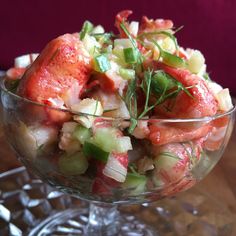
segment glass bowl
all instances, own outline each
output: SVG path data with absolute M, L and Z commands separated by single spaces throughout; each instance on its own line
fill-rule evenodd
M 3 107 L 2 117 L 5 136 L 15 151 L 18 157 L 25 166 L 45 182 L 63 192 L 91 202 L 89 220 L 86 229 L 86 235 L 117 235 L 120 226 L 118 213 L 116 209 L 118 204 L 125 204 L 149 202 L 174 195 L 191 187 L 207 175 L 220 159 L 229 140 L 233 128 L 235 107 L 227 112 L 210 117 L 191 119 L 143 119 L 139 120 L 133 132 L 128 132 L 134 121 L 127 119 L 103 117 L 73 112 L 69 110 L 56 108 L 36 103 L 21 97 L 9 91 L 2 79 L 1 84 L 1 99 Z M 92 122 L 94 127 L 85 129 L 78 124 Z

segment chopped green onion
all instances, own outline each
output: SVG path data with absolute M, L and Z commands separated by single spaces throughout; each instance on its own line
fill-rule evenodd
M 65 174 L 70 175 L 74 175 L 81 174 L 85 173 L 88 167 L 88 162 L 87 158 L 85 158 L 82 152 L 77 152 L 69 156 L 65 155 L 64 155 L 59 158 L 58 165 L 60 171 Z
M 109 152 L 107 152 L 103 150 L 99 147 L 95 145 L 92 143 L 86 141 L 84 144 L 83 148 L 83 152 L 86 157 L 94 158 L 95 159 L 101 161 L 105 163 L 107 162 L 109 156 Z
M 178 68 L 182 68 L 186 66 L 186 65 L 185 61 L 181 58 L 177 56 L 163 50 L 162 49 L 161 55 L 163 59 L 163 62 L 168 65 L 174 67 Z
M 154 93 L 159 95 L 163 93 L 166 89 L 168 91 L 170 89 L 174 87 L 175 87 L 175 83 L 174 83 L 173 79 L 169 78 L 169 76 L 164 72 L 160 70 L 161 71 L 156 71 L 153 77 L 152 78 L 151 86 L 152 90 Z
M 124 23 L 121 23 L 120 26 L 123 30 L 125 34 L 126 34 L 130 41 L 133 47 L 133 48 L 136 52 L 137 58 L 137 62 L 138 64 L 142 64 L 143 60 L 142 54 L 140 52 L 137 46 L 137 42 L 135 40 L 131 35 L 128 30 L 125 26 Z
M 74 136 L 72 137 L 80 141 L 81 144 L 85 144 L 83 143 L 88 140 L 91 136 L 91 133 L 89 129 L 82 126 L 78 125 L 75 129 L 72 135 Z
M 186 65 L 185 61 L 181 58 L 177 56 L 163 50 L 157 42 L 153 40 L 152 42 L 153 42 L 155 46 L 157 46 L 160 52 L 160 56 L 163 58 L 163 62 L 168 65 L 174 67 L 178 68 L 182 68 L 186 66 Z
M 85 21 L 83 25 L 82 29 L 80 33 L 80 40 L 84 40 L 83 39 L 87 33 L 90 33 L 93 29 L 93 24 L 91 22 L 87 21 Z
M 186 94 L 192 98 L 193 98 L 192 94 L 187 90 L 192 87 L 184 87 L 184 85 L 180 82 L 176 80 L 168 74 L 161 70 L 155 72 L 155 76 L 153 76 L 152 83 L 152 91 L 154 94 L 160 96 L 158 95 L 163 94 L 162 99 L 160 99 L 159 103 L 162 103 L 164 100 L 173 96 L 176 96 L 180 91 L 184 91 Z M 171 90 L 172 89 L 174 89 L 169 93 L 165 93 Z
M 108 71 L 111 67 L 110 63 L 106 55 L 102 54 L 100 55 L 95 57 L 94 60 L 94 67 L 96 68 L 94 68 L 96 71 L 104 73 L 104 72 Z
M 130 40 L 131 39 L 126 38 L 123 38 L 119 39 L 115 39 L 114 42 L 114 48 L 128 48 L 133 47 L 133 45 Z
M 119 71 L 120 76 L 124 79 L 127 80 L 134 79 L 135 77 L 135 70 L 129 69 L 120 68 Z
M 133 64 L 137 62 L 137 51 L 133 48 L 124 48 L 123 50 L 124 56 L 126 63 L 128 63 Z

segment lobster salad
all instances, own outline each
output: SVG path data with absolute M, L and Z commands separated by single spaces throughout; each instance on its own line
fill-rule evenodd
M 191 185 L 195 182 L 182 180 L 203 157 L 207 151 L 214 152 L 220 149 L 229 121 L 227 117 L 198 122 L 193 121 L 198 119 L 217 116 L 231 110 L 233 107 L 229 91 L 210 79 L 206 69 L 205 58 L 199 50 L 182 48 L 178 43 L 177 36 L 182 27 L 176 28 L 171 20 L 158 19 L 154 20 L 143 16 L 140 22 L 127 20 L 132 11 L 125 10 L 118 13 L 115 19 L 115 23 L 118 33 L 106 32 L 101 25 L 94 25 L 89 21 L 85 21 L 80 32 L 59 36 L 47 44 L 40 54 L 30 54 L 15 58 L 15 66 L 7 71 L 6 78 L 9 90 L 17 95 L 33 102 L 34 108 L 29 110 L 25 107 L 25 112 L 32 117 L 25 122 L 20 121 L 12 130 L 19 137 L 16 141 L 18 149 L 30 160 L 34 160 L 50 153 L 50 160 L 57 172 L 69 177 L 82 176 L 91 180 L 89 188 L 93 194 L 109 194 L 113 188 L 132 189 L 132 194 L 138 194 L 154 188 L 162 188 L 178 181 L 179 191 Z M 37 110 L 37 104 L 43 104 L 42 108 Z

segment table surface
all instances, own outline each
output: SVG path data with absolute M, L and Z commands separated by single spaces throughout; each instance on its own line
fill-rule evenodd
M 233 216 L 235 216 L 235 223 L 236 221 L 236 155 L 236 129 L 234 129 L 231 139 L 224 154 L 222 158 L 218 164 L 208 176 L 197 185 L 197 188 L 200 188 L 219 201 L 227 208 L 232 212 Z M 13 152 L 6 142 L 3 134 L 0 130 L 0 159 L 1 157 L 0 173 L 16 167 L 21 165 L 16 159 Z

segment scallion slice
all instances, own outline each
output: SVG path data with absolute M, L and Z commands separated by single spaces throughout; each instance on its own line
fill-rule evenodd
M 137 56 L 137 51 L 133 48 L 124 48 L 123 51 L 126 64 L 127 63 L 133 64 L 137 62 L 138 54 Z
M 161 71 L 156 71 L 152 78 L 151 85 L 152 90 L 155 94 L 159 95 L 163 93 L 165 91 L 169 91 L 167 90 L 171 89 L 176 86 L 173 80 L 171 78 L 170 79 L 166 73 L 160 70 Z
M 178 68 L 182 68 L 186 66 L 186 65 L 185 61 L 181 58 L 177 56 L 163 50 L 162 49 L 161 55 L 163 59 L 163 62 L 168 65 L 174 67 Z
M 93 29 L 93 24 L 89 21 L 85 21 L 83 25 L 82 29 L 80 33 L 80 40 L 83 40 L 86 34 L 91 32 Z
M 168 65 L 174 67 L 178 68 L 182 68 L 186 66 L 186 65 L 185 61 L 181 58 L 177 56 L 163 50 L 157 42 L 153 40 L 152 42 L 153 42 L 155 46 L 157 46 L 160 52 L 160 56 L 163 58 L 163 62 Z

